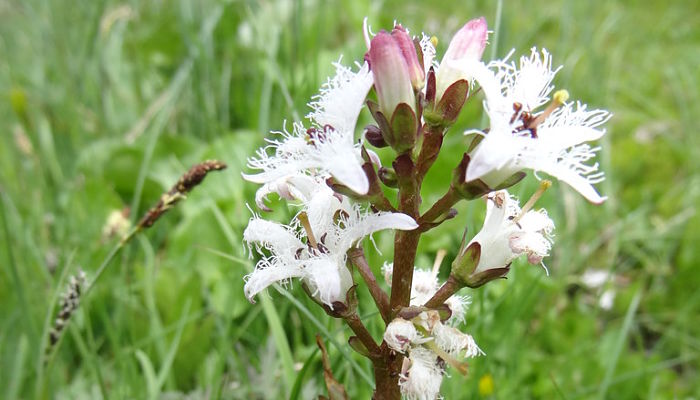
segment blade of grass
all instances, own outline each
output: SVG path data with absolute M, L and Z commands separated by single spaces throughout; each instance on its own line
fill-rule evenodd
M 288 400 L 297 400 L 301 391 L 303 383 L 303 379 L 306 373 L 310 367 L 312 365 L 316 355 L 320 349 L 317 348 L 312 352 L 304 363 L 302 368 L 298 374 Z
M 147 392 L 147 397 L 149 400 L 157 398 L 157 380 L 155 370 L 148 356 L 144 352 L 140 350 L 136 350 L 135 355 L 141 367 L 146 384 Z
M 161 368 L 157 376 L 158 392 L 164 384 L 169 374 L 176 355 L 187 320 L 187 318 L 191 304 L 191 300 L 188 298 L 183 308 L 182 314 L 179 320 L 178 327 L 167 354 L 162 363 Z
M 24 377 L 25 370 L 24 366 L 28 353 L 29 342 L 27 339 L 26 335 L 21 335 L 19 341 L 19 343 L 15 351 L 15 360 L 13 364 L 12 373 L 11 377 L 8 382 L 5 394 L 5 399 L 15 399 L 20 397 L 18 396 Z
M 625 345 L 626 340 L 633 323 L 635 315 L 641 299 L 642 289 L 638 289 L 634 296 L 626 313 L 624 321 L 617 338 L 613 352 L 608 363 L 605 375 L 598 392 L 598 399 L 605 399 L 613 378 L 619 358 Z
M 103 378 L 100 362 L 98 358 L 88 347 L 88 346 L 80 334 L 78 327 L 74 323 L 70 323 L 69 330 L 72 338 L 75 343 L 82 358 L 90 367 L 90 371 L 94 376 L 95 380 L 97 381 L 101 396 L 104 399 L 108 399 L 106 387 Z M 85 309 L 82 313 L 86 314 Z
M 282 362 L 284 382 L 288 393 L 293 385 L 295 373 L 294 368 L 294 362 L 291 350 L 278 313 L 270 298 L 263 296 L 259 296 L 260 302 Z M 219 208 L 215 203 L 211 202 L 210 207 L 224 235 L 233 249 L 236 244 L 235 236 L 227 220 Z M 245 263 L 244 265 L 248 272 L 253 271 L 249 263 Z
M 37 337 L 37 331 L 32 318 L 32 314 L 25 293 L 23 283 L 20 277 L 13 249 L 11 233 L 7 219 L 6 209 L 6 204 L 9 200 L 4 190 L 0 186 L 0 194 L 2 197 L 2 203 L 1 212 L 3 224 L 4 235 L 6 239 L 5 244 L 7 252 L 7 264 L 9 268 L 12 282 L 19 306 L 23 311 L 24 318 L 22 319 L 25 326 L 31 337 L 34 343 Z
M 303 313 L 309 320 L 320 332 L 324 338 L 330 341 L 340 352 L 343 356 L 352 366 L 359 376 L 363 378 L 367 384 L 374 385 L 374 381 L 360 365 L 355 361 L 347 350 L 346 346 L 341 346 L 330 331 L 315 317 L 311 311 L 300 302 L 288 291 L 279 285 L 276 284 L 272 286 L 289 300 L 293 306 Z M 227 259 L 240 263 L 250 269 L 249 265 L 244 260 L 213 249 L 208 249 L 206 250 Z

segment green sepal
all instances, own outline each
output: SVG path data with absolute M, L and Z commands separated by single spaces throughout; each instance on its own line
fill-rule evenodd
M 392 146 L 397 153 L 401 154 L 413 148 L 416 142 L 418 128 L 416 115 L 411 106 L 405 103 L 400 103 L 396 108 L 391 118 L 391 123 L 390 123 L 393 136 L 393 141 Z
M 380 180 L 383 184 L 389 187 L 394 188 L 398 188 L 398 179 L 395 172 L 392 168 L 380 167 L 377 173 Z
M 378 104 L 370 100 L 367 100 L 366 104 L 379 128 L 381 132 L 383 138 L 386 143 L 393 147 L 394 145 L 394 135 L 390 124 L 385 115 L 381 112 Z
M 491 281 L 498 279 L 505 278 L 510 269 L 509 264 L 508 266 L 499 268 L 492 268 L 481 272 L 476 274 L 473 274 L 465 284 L 468 287 L 473 288 L 477 288 Z
M 500 190 L 508 188 L 515 185 L 523 179 L 524 179 L 527 174 L 523 171 L 519 171 L 512 175 L 497 186 L 494 190 Z
M 366 347 L 357 336 L 352 336 L 348 339 L 348 343 L 353 350 L 362 355 L 369 358 L 370 357 L 370 353 Z
M 458 256 L 454 261 L 452 265 L 451 275 L 453 275 L 462 285 L 467 286 L 472 276 L 478 265 L 481 255 L 481 246 L 478 242 L 474 242 L 458 255 Z
M 465 80 L 458 80 L 447 88 L 439 101 L 435 109 L 438 115 L 440 115 L 443 125 L 447 126 L 453 124 L 457 118 L 466 100 L 469 90 L 469 83 Z

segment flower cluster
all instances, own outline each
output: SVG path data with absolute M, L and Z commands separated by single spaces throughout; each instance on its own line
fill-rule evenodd
M 539 189 L 523 206 L 506 190 L 524 178 L 527 170 L 542 172 L 571 186 L 590 202 L 598 204 L 605 200 L 593 186 L 604 178 L 593 158 L 599 148 L 591 143 L 605 135 L 602 126 L 611 116 L 606 110 L 590 110 L 585 104 L 570 101 L 566 90 L 555 91 L 552 82 L 561 67 L 554 67 L 549 51 L 534 48 L 515 63 L 509 54 L 504 60 L 482 61 L 489 33 L 484 17 L 467 22 L 452 38 L 442 59 L 437 62 L 436 39 L 427 35 L 412 36 L 406 28 L 396 23 L 392 30 L 372 34 L 365 21 L 366 55 L 353 69 L 335 62 L 336 75 L 328 80 L 311 102 L 306 122 L 295 121 L 247 161 L 252 173 L 242 174 L 245 179 L 261 185 L 254 198 L 259 210 L 268 211 L 267 197 L 273 194 L 294 202 L 298 209 L 289 223 L 271 222 L 254 213 L 244 233 L 244 240 L 258 257 L 256 269 L 246 277 L 245 294 L 251 300 L 269 285 L 300 279 L 303 289 L 333 317 L 344 319 L 355 335 L 348 340 L 353 349 L 372 360 L 377 382 L 375 398 L 437 399 L 447 364 L 466 374 L 466 364 L 462 360 L 484 354 L 470 335 L 460 331 L 470 299 L 457 293 L 465 287 L 475 289 L 508 274 L 512 262 L 519 257 L 542 267 L 552 248 L 554 224 L 545 210 L 533 210 L 534 204 L 552 182 L 542 179 Z M 486 215 L 481 230 L 455 250 L 447 281 L 438 283 L 437 270 L 427 271 L 414 268 L 419 237 L 457 214 L 455 203 L 483 198 L 486 202 Z M 467 136 L 461 161 L 455 168 L 445 195 L 432 205 L 422 204 L 421 185 L 440 152 L 444 138 L 466 104 L 481 91 L 483 111 L 488 117 L 488 127 L 464 131 Z M 395 230 L 393 262 L 384 266 L 389 292 L 378 283 L 362 247 L 362 238 L 387 229 Z M 381 343 L 377 343 L 356 313 L 356 271 L 365 283 L 386 326 Z M 365 105 L 373 120 L 358 139 L 357 122 Z M 370 147 L 387 148 L 380 153 L 392 161 L 383 165 Z
M 262 290 L 276 282 L 284 283 L 293 278 L 300 278 L 314 299 L 332 308 L 336 302 L 344 303 L 346 294 L 353 284 L 352 276 L 346 265 L 348 250 L 362 238 L 382 229 L 394 229 L 411 230 L 418 226 L 410 216 L 398 213 L 364 211 L 356 204 L 350 204 L 348 199 L 335 193 L 316 177 L 301 175 L 286 179 L 286 190 L 304 203 L 303 210 L 297 213 L 289 226 L 269 221 L 256 216 L 251 219 L 244 233 L 244 240 L 250 245 L 254 245 L 263 256 L 257 264 L 254 272 L 247 276 L 245 287 L 246 296 L 251 299 Z M 263 249 L 269 252 L 269 256 L 264 256 Z
M 470 358 L 484 354 L 478 346 L 471 335 L 462 332 L 455 327 L 464 322 L 464 316 L 471 299 L 467 296 L 451 295 L 445 302 L 447 316 L 436 310 L 416 309 L 394 319 L 387 325 L 383 338 L 391 350 L 408 355 L 404 360 L 399 383 L 402 394 L 408 399 L 433 399 L 438 396 L 441 383 L 445 372 L 446 362 L 460 370 L 466 371 L 466 367 L 459 361 L 460 357 Z M 436 272 L 414 268 L 410 306 L 420 307 L 430 300 L 441 286 L 436 276 Z M 394 266 L 388 262 L 383 269 L 387 282 L 390 282 Z

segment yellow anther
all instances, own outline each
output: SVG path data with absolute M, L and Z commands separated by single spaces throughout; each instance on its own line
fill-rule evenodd
M 565 103 L 569 98 L 569 93 L 567 90 L 563 89 L 555 92 L 553 96 L 553 100 L 554 102 L 559 104 L 560 105 Z
M 430 39 L 431 44 L 435 47 L 437 47 L 438 43 L 438 38 L 436 36 L 432 36 Z

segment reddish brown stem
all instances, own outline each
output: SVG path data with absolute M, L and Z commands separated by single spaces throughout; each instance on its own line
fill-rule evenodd
M 419 223 L 430 223 L 435 221 L 439 217 L 447 212 L 453 206 L 457 203 L 460 199 L 459 195 L 454 190 L 452 186 L 451 186 L 447 193 L 441 198 L 426 212 L 420 217 Z
M 373 365 L 374 369 L 375 383 L 375 390 L 372 399 L 375 400 L 401 400 L 400 388 L 398 384 L 398 377 L 401 366 L 402 358 L 388 355 L 388 347 L 384 346 L 382 347 L 386 347 L 384 354 L 388 357 L 376 361 Z
M 442 305 L 445 301 L 463 287 L 451 274 L 448 279 L 433 296 L 432 298 L 425 303 L 425 307 L 430 308 L 436 308 Z
M 348 256 L 353 265 L 356 267 L 359 273 L 367 285 L 371 295 L 374 300 L 383 319 L 387 324 L 391 319 L 391 310 L 389 304 L 389 300 L 388 296 L 379 286 L 375 276 L 367 262 L 362 248 L 358 248 L 349 250 Z
M 420 233 L 417 229 L 412 231 L 399 231 L 395 233 L 394 260 L 390 305 L 393 313 L 397 312 L 401 308 L 409 304 L 415 257 Z M 417 220 L 420 202 L 420 184 L 417 179 L 415 166 L 408 153 L 400 156 L 394 161 L 393 165 L 396 172 L 399 185 L 398 197 L 399 201 L 398 208 L 400 212 L 407 214 Z
M 443 129 L 436 127 L 431 127 L 425 126 L 424 129 L 426 129 L 425 136 L 420 153 L 417 158 L 416 165 L 416 175 L 419 182 L 421 182 L 428 171 L 435 161 L 441 148 L 443 140 Z
M 356 313 L 352 313 L 352 314 L 345 316 L 344 319 L 351 329 L 355 334 L 364 346 L 366 347 L 370 354 L 370 358 L 375 359 L 380 355 L 381 351 L 379 347 L 373 338 Z

